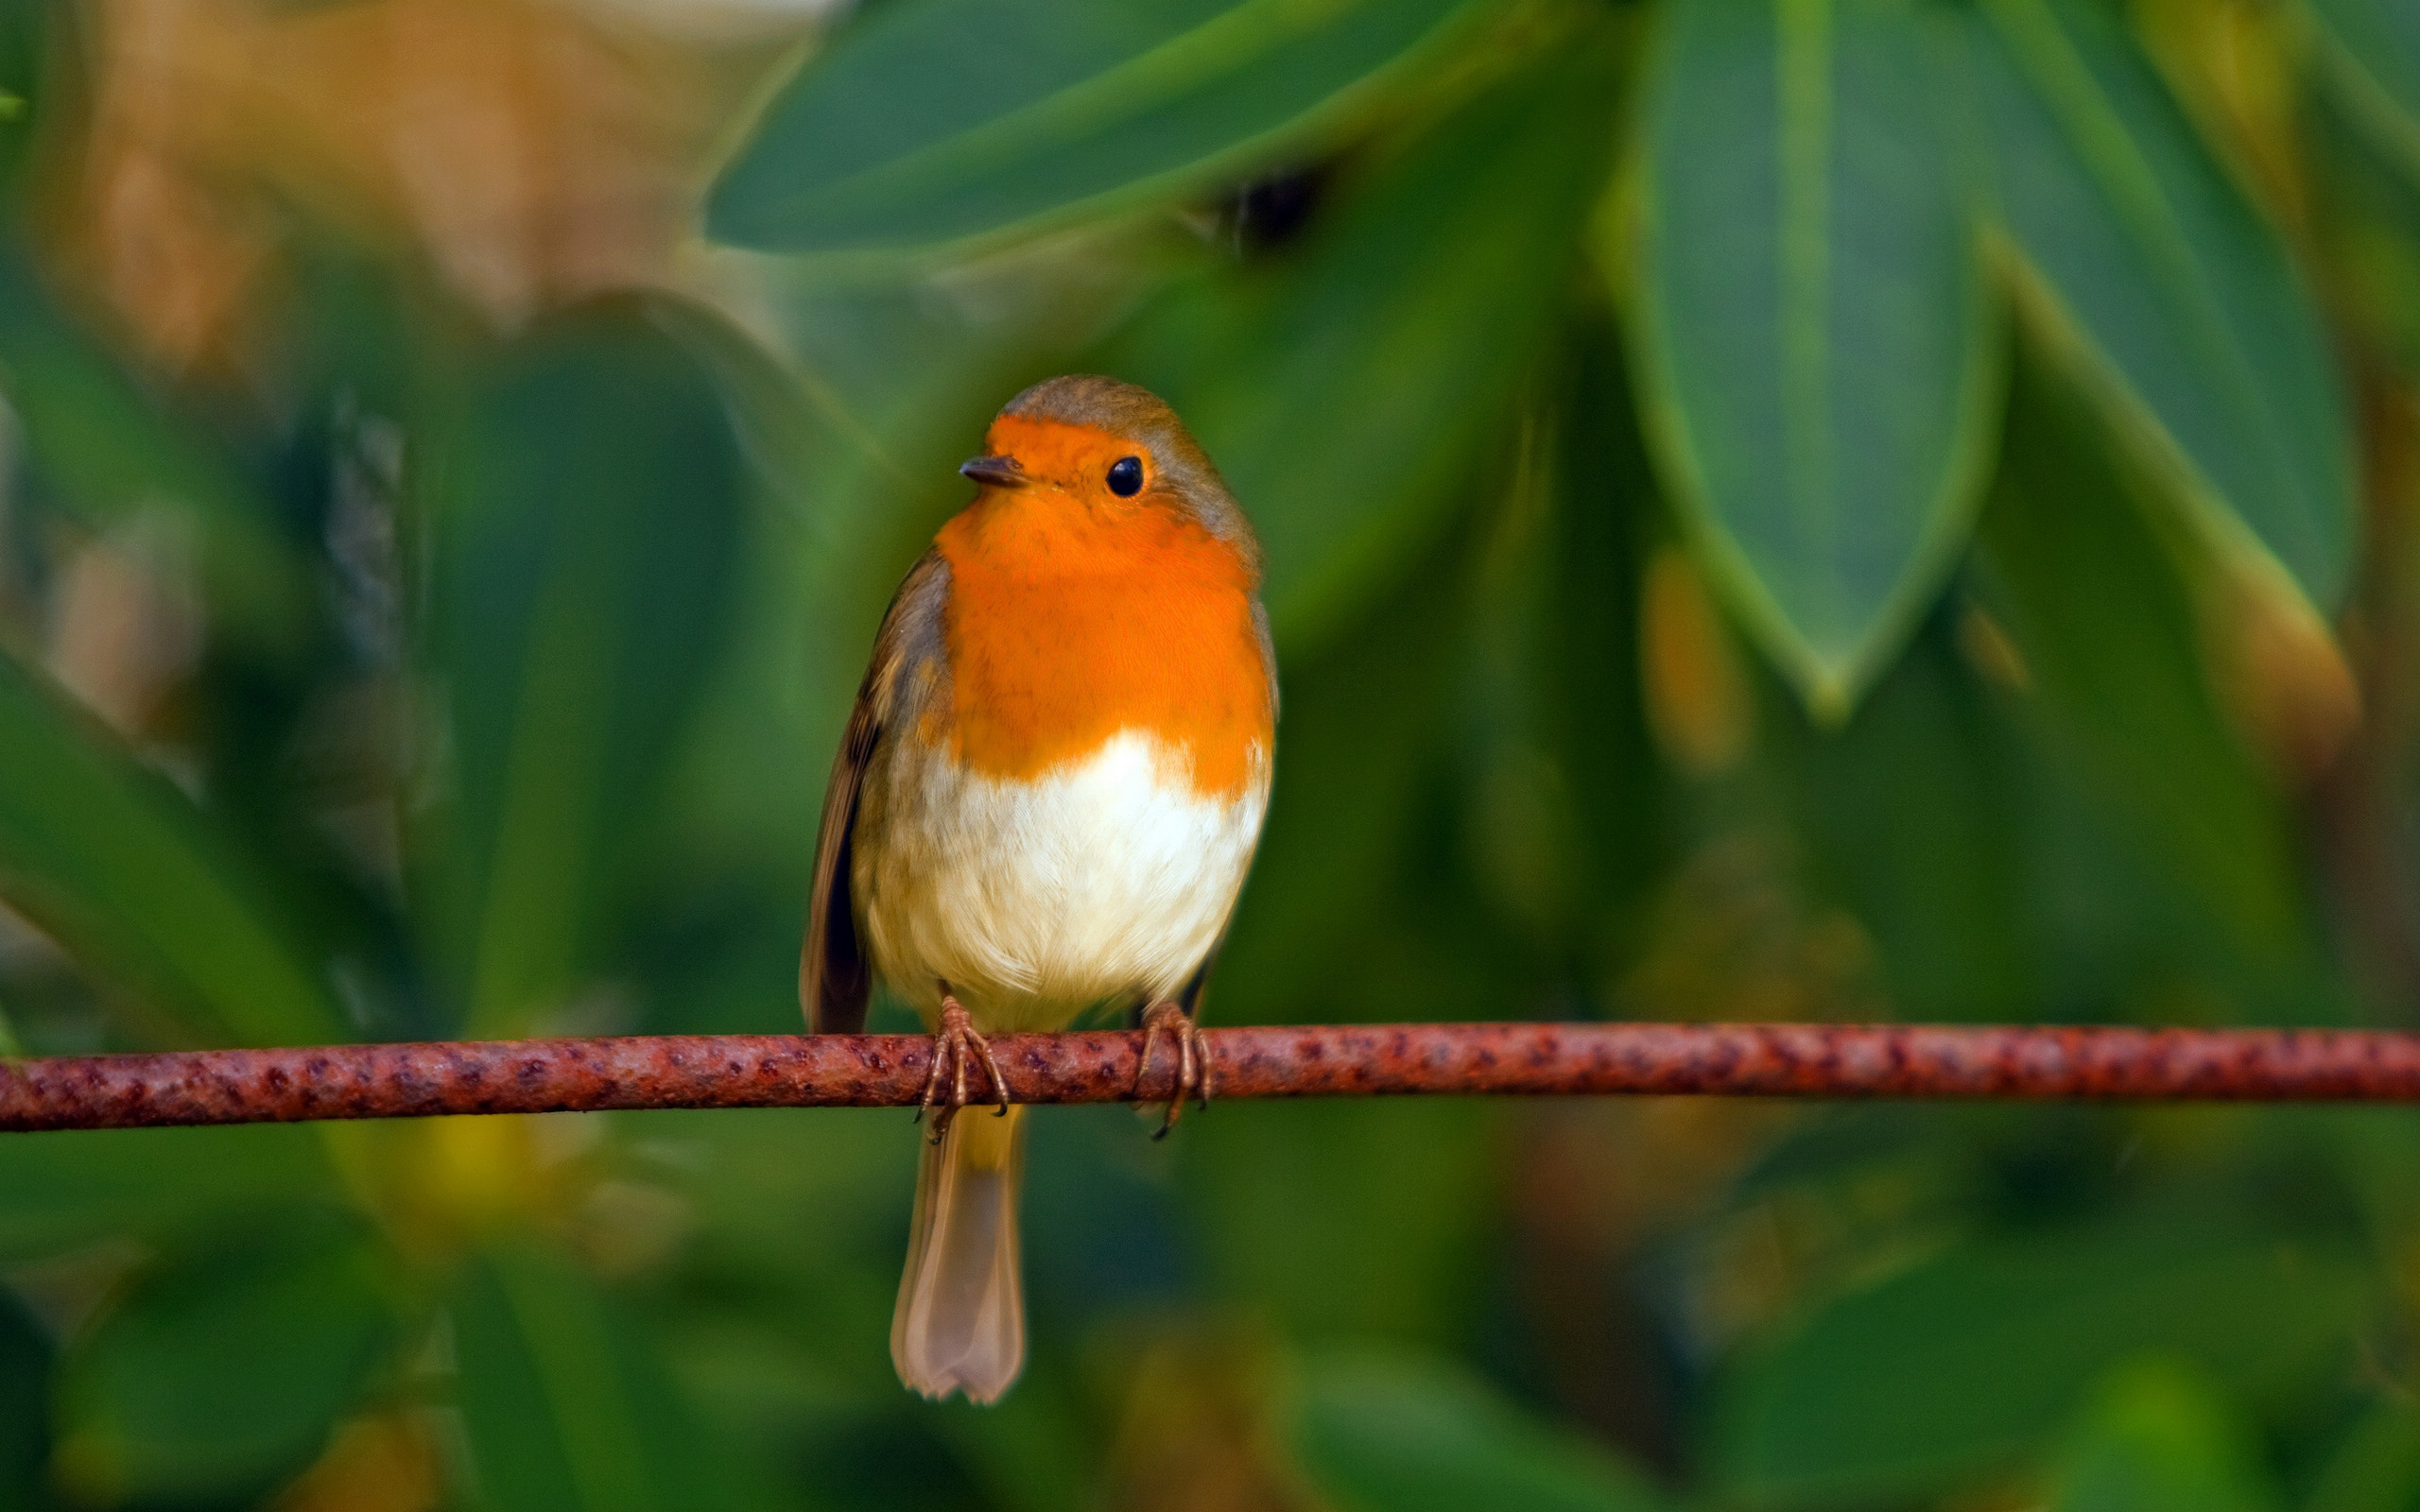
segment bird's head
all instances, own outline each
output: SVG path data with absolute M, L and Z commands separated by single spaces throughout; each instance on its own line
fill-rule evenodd
M 1004 407 L 985 435 L 985 454 L 967 460 L 959 471 L 979 486 L 978 503 L 993 501 L 1112 520 L 1152 509 L 1177 512 L 1236 547 L 1257 571 L 1258 552 L 1249 525 L 1217 470 L 1167 403 L 1137 386 L 1100 376 L 1072 375 L 1046 380 L 1021 392 Z

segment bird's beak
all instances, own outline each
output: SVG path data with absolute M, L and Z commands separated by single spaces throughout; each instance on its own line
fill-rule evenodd
M 964 462 L 959 470 L 962 475 L 983 485 L 1013 488 L 1025 486 L 1029 480 L 1014 457 L 1000 455 L 978 455 Z

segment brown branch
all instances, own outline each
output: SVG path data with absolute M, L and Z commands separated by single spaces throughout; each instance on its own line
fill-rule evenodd
M 2071 1099 L 2153 1101 L 2420 1101 L 2420 1035 L 2384 1032 L 2021 1027 L 1509 1023 L 1231 1028 L 1208 1031 L 1219 1098 L 1409 1094 L 1747 1094 L 1832 1098 Z M 922 1095 L 931 1040 L 914 1036 L 727 1036 L 547 1040 L 208 1051 L 22 1060 L 0 1068 L 0 1130 L 26 1130 L 666 1108 L 911 1106 Z M 1134 1100 L 1139 1032 L 1001 1036 L 992 1042 L 1014 1100 L 1035 1104 Z M 1164 1044 L 1140 1091 L 1143 1101 L 1168 1095 L 1176 1059 Z

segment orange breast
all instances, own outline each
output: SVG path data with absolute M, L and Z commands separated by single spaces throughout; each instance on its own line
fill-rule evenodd
M 954 679 L 946 728 L 927 728 L 926 738 L 947 738 L 960 763 L 993 777 L 1028 778 L 1091 753 L 1122 730 L 1146 730 L 1185 760 L 1182 779 L 1201 796 L 1240 794 L 1250 778 L 1253 748 L 1268 751 L 1273 732 L 1270 690 L 1253 620 L 1249 571 L 1232 548 L 1171 508 L 1149 507 L 1107 519 L 1044 493 L 1003 490 L 969 508 L 943 527 L 937 541 L 952 571 L 942 632 Z

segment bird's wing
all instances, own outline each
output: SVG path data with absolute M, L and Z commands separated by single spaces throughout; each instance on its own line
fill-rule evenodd
M 904 704 L 931 694 L 934 679 L 915 674 L 940 658 L 940 620 L 948 584 L 948 566 L 937 550 L 928 550 L 908 573 L 888 610 L 834 763 L 821 816 L 813 885 L 800 969 L 800 1000 L 811 1033 L 857 1033 L 863 1031 L 873 975 L 859 936 L 851 881 L 853 843 L 864 774 L 883 731 L 900 720 Z

